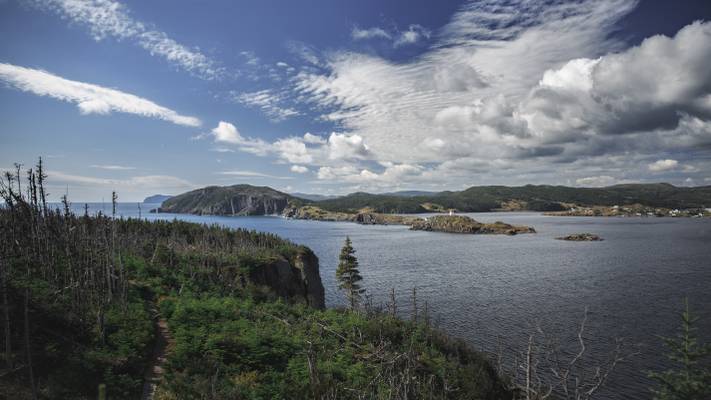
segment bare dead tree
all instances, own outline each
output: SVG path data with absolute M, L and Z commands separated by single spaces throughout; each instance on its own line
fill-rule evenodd
M 589 400 L 594 398 L 604 386 L 618 364 L 639 353 L 627 349 L 623 340 L 619 338 L 615 339 L 615 346 L 604 362 L 594 362 L 590 357 L 584 337 L 588 316 L 588 312 L 586 308 L 576 336 L 578 346 L 578 350 L 570 356 L 566 357 L 557 340 L 550 338 L 539 325 L 534 333 L 529 336 L 525 350 L 514 358 L 523 361 L 520 365 L 515 361 L 515 370 L 512 375 L 514 379 L 514 387 L 521 395 L 524 400 L 542 400 L 554 397 L 558 399 L 583 400 Z

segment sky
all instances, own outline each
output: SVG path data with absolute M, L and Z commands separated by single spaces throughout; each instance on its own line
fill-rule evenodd
M 476 185 L 549 184 L 594 187 L 634 182 L 667 182 L 680 186 L 711 185 L 711 4 L 706 0 L 667 1 L 601 0 L 553 1 L 521 0 L 435 1 L 413 0 L 305 1 L 256 1 L 0 0 L 0 170 L 11 170 L 15 162 L 27 169 L 42 155 L 48 172 L 52 200 L 66 193 L 72 201 L 102 201 L 116 191 L 120 201 L 138 201 L 151 194 L 176 194 L 207 185 L 254 184 L 291 192 L 330 194 L 408 190 L 457 190 Z

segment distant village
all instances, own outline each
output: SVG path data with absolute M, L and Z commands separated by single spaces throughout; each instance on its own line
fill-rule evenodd
M 692 218 L 711 217 L 711 208 L 701 208 L 675 209 L 646 206 L 639 204 L 621 206 L 617 205 L 611 206 L 590 206 L 590 207 L 574 205 L 569 205 L 568 209 L 564 211 L 551 212 L 545 213 L 546 215 L 567 216 L 608 216 L 631 217 L 683 217 Z

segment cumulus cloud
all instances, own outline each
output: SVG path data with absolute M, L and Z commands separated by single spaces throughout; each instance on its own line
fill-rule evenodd
M 304 134 L 303 138 L 304 142 L 312 144 L 322 144 L 326 143 L 326 141 L 323 137 L 316 135 L 315 135 L 308 132 Z
M 329 137 L 328 141 L 329 155 L 329 159 L 333 160 L 363 158 L 367 157 L 369 153 L 368 147 L 364 142 L 362 137 L 358 135 L 339 134 L 334 132 Z
M 309 172 L 309 168 L 299 165 L 292 165 L 290 169 L 293 172 L 302 174 L 305 173 Z
M 659 172 L 672 170 L 678 168 L 679 164 L 677 160 L 669 159 L 665 159 L 663 160 L 659 160 L 655 162 L 648 165 L 649 170 L 653 172 Z
M 220 121 L 217 127 L 213 128 L 211 132 L 215 142 L 223 144 L 237 145 L 240 150 L 257 155 L 263 156 L 269 154 L 271 145 L 261 139 L 247 138 L 242 136 L 236 126 L 228 122 Z
M 104 115 L 113 112 L 119 112 L 160 119 L 184 126 L 196 127 L 201 125 L 201 121 L 194 117 L 180 115 L 176 112 L 146 99 L 114 89 L 107 88 L 92 84 L 69 80 L 42 70 L 27 68 L 10 64 L 0 63 L 0 81 L 4 81 L 8 85 L 22 91 L 29 92 L 41 96 L 46 96 L 76 104 L 82 114 L 99 114 Z
M 164 32 L 148 28 L 146 24 L 133 19 L 127 7 L 121 3 L 113 0 L 50 0 L 46 1 L 34 0 L 27 1 L 41 8 L 50 10 L 73 23 L 87 26 L 93 38 L 98 41 L 109 37 L 113 37 L 119 40 L 131 40 L 150 53 L 158 56 L 198 77 L 209 80 L 220 78 L 226 71 L 215 62 L 196 48 L 190 48 L 175 41 Z

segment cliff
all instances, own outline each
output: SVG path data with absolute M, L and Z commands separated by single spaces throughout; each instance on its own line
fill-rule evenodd
M 319 272 L 319 262 L 315 254 L 309 248 L 300 248 L 295 256 L 288 260 L 282 257 L 272 262 L 264 264 L 249 271 L 248 278 L 251 283 L 269 288 L 269 290 L 280 297 L 290 300 L 304 301 L 309 306 L 320 309 L 325 309 L 324 289 Z
M 258 187 L 244 184 L 224 187 L 211 186 L 195 190 L 170 198 L 163 203 L 158 212 L 217 215 L 262 215 L 281 214 L 290 202 L 297 199 L 287 194 L 267 187 Z
M 416 221 L 412 224 L 410 229 L 415 230 L 455 233 L 480 234 L 501 234 L 514 235 L 524 233 L 535 233 L 535 229 L 527 226 L 517 226 L 504 223 L 498 221 L 494 223 L 482 223 L 465 216 L 436 216 Z

